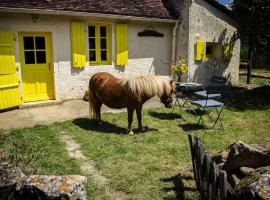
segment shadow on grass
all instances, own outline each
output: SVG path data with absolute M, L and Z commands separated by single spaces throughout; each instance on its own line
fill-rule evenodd
M 198 191 L 194 188 L 189 187 L 185 187 L 183 180 L 192 180 L 194 179 L 190 176 L 182 176 L 181 174 L 177 174 L 177 175 L 167 178 L 162 178 L 161 181 L 165 183 L 169 182 L 173 183 L 173 187 L 163 187 L 163 189 L 165 192 L 174 191 L 176 196 L 175 199 L 178 200 L 186 200 L 185 192 L 190 191 L 194 192 Z M 167 197 L 163 198 L 166 200 L 172 198 L 165 198 Z
M 175 113 L 162 113 L 154 111 L 150 111 L 149 114 L 150 116 L 163 120 L 168 120 L 179 119 L 183 117 L 179 114 Z
M 196 117 L 200 116 L 208 114 L 207 113 L 207 111 L 206 110 L 202 110 L 198 108 L 194 109 L 190 109 L 186 110 L 186 112 L 194 116 L 198 116 Z
M 103 121 L 102 125 L 100 125 L 93 119 L 83 118 L 79 118 L 74 120 L 73 119 L 72 123 L 81 128 L 86 130 L 98 132 L 102 133 L 121 134 L 127 134 L 127 129 L 116 125 L 108 122 Z M 133 132 L 136 133 L 144 133 L 148 131 L 157 131 L 157 129 L 145 127 L 147 131 L 143 131 L 143 132 L 138 129 L 133 129 Z
M 79 118 L 74 120 L 73 119 L 72 123 L 81 128 L 86 130 L 99 132 L 102 133 L 108 133 L 121 134 L 125 134 L 127 133 L 127 129 L 118 126 L 114 124 L 112 124 L 108 122 L 104 122 L 102 123 L 104 124 L 100 125 L 95 121 L 97 120 L 85 118 Z
M 223 100 L 227 109 L 232 110 L 244 111 L 248 109 L 259 110 L 270 108 L 270 86 L 263 86 L 252 89 L 248 89 L 241 87 L 233 87 Z
M 197 123 L 188 123 L 184 124 L 179 124 L 179 128 L 180 127 L 186 132 L 200 130 L 204 130 L 205 128 L 204 126 Z

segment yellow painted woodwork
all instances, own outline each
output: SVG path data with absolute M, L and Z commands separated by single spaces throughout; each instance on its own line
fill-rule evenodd
M 54 99 L 53 69 L 52 52 L 51 46 L 52 48 L 51 33 L 33 32 L 19 32 L 20 59 L 21 61 L 22 79 L 23 101 L 26 102 L 45 100 Z M 30 39 L 34 41 L 33 47 L 29 48 L 25 48 L 24 43 L 24 38 Z M 26 61 L 26 54 L 30 52 L 34 55 L 32 57 L 34 62 L 30 63 Z M 37 43 L 37 39 L 43 39 L 45 46 L 45 48 L 40 48 Z M 45 59 L 41 62 L 38 58 L 39 53 L 45 53 Z
M 18 106 L 21 102 L 20 99 L 19 88 L 19 84 L 18 77 L 16 73 L 12 73 L 14 74 L 4 75 L 0 75 L 0 110 Z
M 15 58 L 14 49 L 13 32 L 9 31 L 0 31 L 0 110 L 20 105 L 21 101 L 20 102 L 19 82 L 18 77 L 16 71 Z
M 116 65 L 122 66 L 128 64 L 128 28 L 127 24 L 116 24 Z
M 89 64 L 92 65 L 106 65 L 111 64 L 111 27 L 109 24 L 97 23 L 89 24 L 89 27 L 95 27 L 95 36 L 90 36 L 88 35 L 89 44 L 90 44 L 90 40 L 93 39 L 95 40 L 95 48 L 93 48 L 91 49 L 89 45 Z M 102 36 L 101 37 L 100 28 L 102 27 L 106 27 L 106 37 Z M 102 49 L 101 46 L 101 40 L 104 39 L 106 40 L 106 49 Z M 96 55 L 96 60 L 91 60 L 90 57 L 90 52 L 91 52 L 94 51 Z M 102 60 L 101 57 L 101 53 L 102 51 L 106 52 L 106 54 L 107 60 Z
M 223 44 L 223 56 L 224 60 L 230 60 L 232 56 L 232 45 L 230 43 L 227 43 Z
M 206 42 L 202 41 L 198 41 L 197 43 L 196 41 L 195 56 L 195 60 L 198 61 L 202 61 L 206 59 Z
M 0 70 L 0 74 L 8 74 L 15 73 L 16 71 L 15 61 L 14 46 L 13 36 L 13 32 L 9 31 L 0 31 L 0 61 L 1 65 Z
M 85 67 L 86 65 L 86 59 L 85 36 L 85 26 L 84 22 L 71 22 L 71 34 L 72 52 L 72 61 L 73 67 Z

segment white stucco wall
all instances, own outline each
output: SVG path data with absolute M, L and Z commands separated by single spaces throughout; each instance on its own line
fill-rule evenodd
M 121 22 L 127 23 L 129 34 L 128 38 L 129 48 L 129 56 L 128 65 L 123 68 L 120 68 L 114 65 L 115 49 L 115 24 L 119 21 L 103 18 L 82 18 L 78 17 L 39 15 L 36 23 L 33 22 L 31 14 L 14 14 L 0 13 L 0 30 L 10 30 L 14 32 L 15 38 L 15 56 L 19 71 L 18 73 L 20 78 L 20 62 L 18 38 L 18 32 L 22 31 L 41 32 L 51 32 L 52 36 L 54 69 L 55 98 L 59 100 L 81 98 L 87 89 L 88 83 L 90 78 L 94 73 L 102 71 L 110 73 L 118 77 L 125 77 L 129 76 L 147 74 L 170 75 L 169 65 L 171 61 L 172 32 L 173 24 L 165 23 L 134 21 L 130 20 L 126 21 L 121 20 Z M 112 65 L 100 66 L 88 66 L 80 69 L 71 67 L 71 51 L 70 28 L 70 22 L 74 20 L 81 20 L 91 23 L 95 22 L 110 23 L 112 26 L 112 43 L 111 47 L 112 57 Z M 147 28 L 148 26 L 152 26 L 156 30 L 164 34 L 164 37 L 138 37 L 137 34 Z M 86 41 L 87 47 L 86 49 L 88 53 L 88 42 Z M 24 89 L 20 86 L 22 91 Z
M 188 75 L 189 79 L 198 82 L 205 83 L 213 75 L 225 76 L 229 79 L 232 84 L 238 84 L 239 61 L 240 51 L 240 41 L 236 40 L 233 48 L 232 57 L 228 62 L 223 59 L 210 59 L 206 61 L 195 61 L 194 56 L 195 48 L 194 44 L 198 41 L 213 42 L 224 43 L 229 42 L 232 38 L 236 30 L 236 25 L 234 20 L 219 10 L 215 8 L 206 2 L 202 0 L 192 0 L 189 7 L 189 33 L 188 60 L 189 70 Z

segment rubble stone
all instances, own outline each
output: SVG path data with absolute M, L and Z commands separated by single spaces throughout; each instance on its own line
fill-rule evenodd
M 58 199 L 79 200 L 85 200 L 86 198 L 86 194 L 85 187 L 87 179 L 85 177 L 81 176 L 74 175 L 72 176 L 55 176 L 37 175 L 33 175 L 28 177 L 27 178 L 25 183 L 24 183 L 22 195 L 24 198 L 28 198 L 37 199 L 41 196 L 41 197 L 46 196 L 46 199 Z M 37 192 L 40 191 L 42 192 Z
M 270 174 L 265 174 L 267 175 L 262 175 L 262 176 L 258 181 L 251 184 L 250 187 L 251 191 L 252 191 L 258 196 L 262 199 L 267 200 L 269 200 L 270 198 Z
M 23 182 L 25 178 L 25 175 L 17 168 L 13 166 L 5 164 L 6 165 L 0 165 L 0 199 L 12 199 L 12 198 L 15 194 L 16 190 L 20 189 Z
M 18 168 L 8 165 L 0 165 L 0 200 L 12 199 L 17 200 L 21 199 L 34 200 L 38 199 L 55 200 L 86 200 L 86 192 L 85 188 L 87 180 L 86 177 L 77 175 L 63 176 L 32 175 L 26 177 Z
M 223 168 L 227 173 L 232 174 L 237 171 L 243 166 L 247 167 L 256 168 L 265 166 L 270 165 L 270 152 L 266 146 L 259 145 L 255 144 L 251 145 L 246 144 L 243 142 L 239 141 L 239 142 L 233 144 L 228 147 L 229 152 L 228 154 L 225 162 Z
M 242 166 L 244 167 L 240 167 L 240 171 L 243 175 L 247 176 L 248 175 L 255 170 L 253 169 L 255 168 L 246 167 Z
M 270 198 L 270 166 L 265 167 L 259 168 L 250 173 L 248 176 L 241 180 L 237 186 L 237 192 L 239 195 L 240 199 L 260 199 L 269 200 Z

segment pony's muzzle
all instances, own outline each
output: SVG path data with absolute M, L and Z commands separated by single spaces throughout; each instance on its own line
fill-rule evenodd
M 172 108 L 173 104 L 171 103 L 167 104 L 165 104 L 165 107 L 168 108 Z

